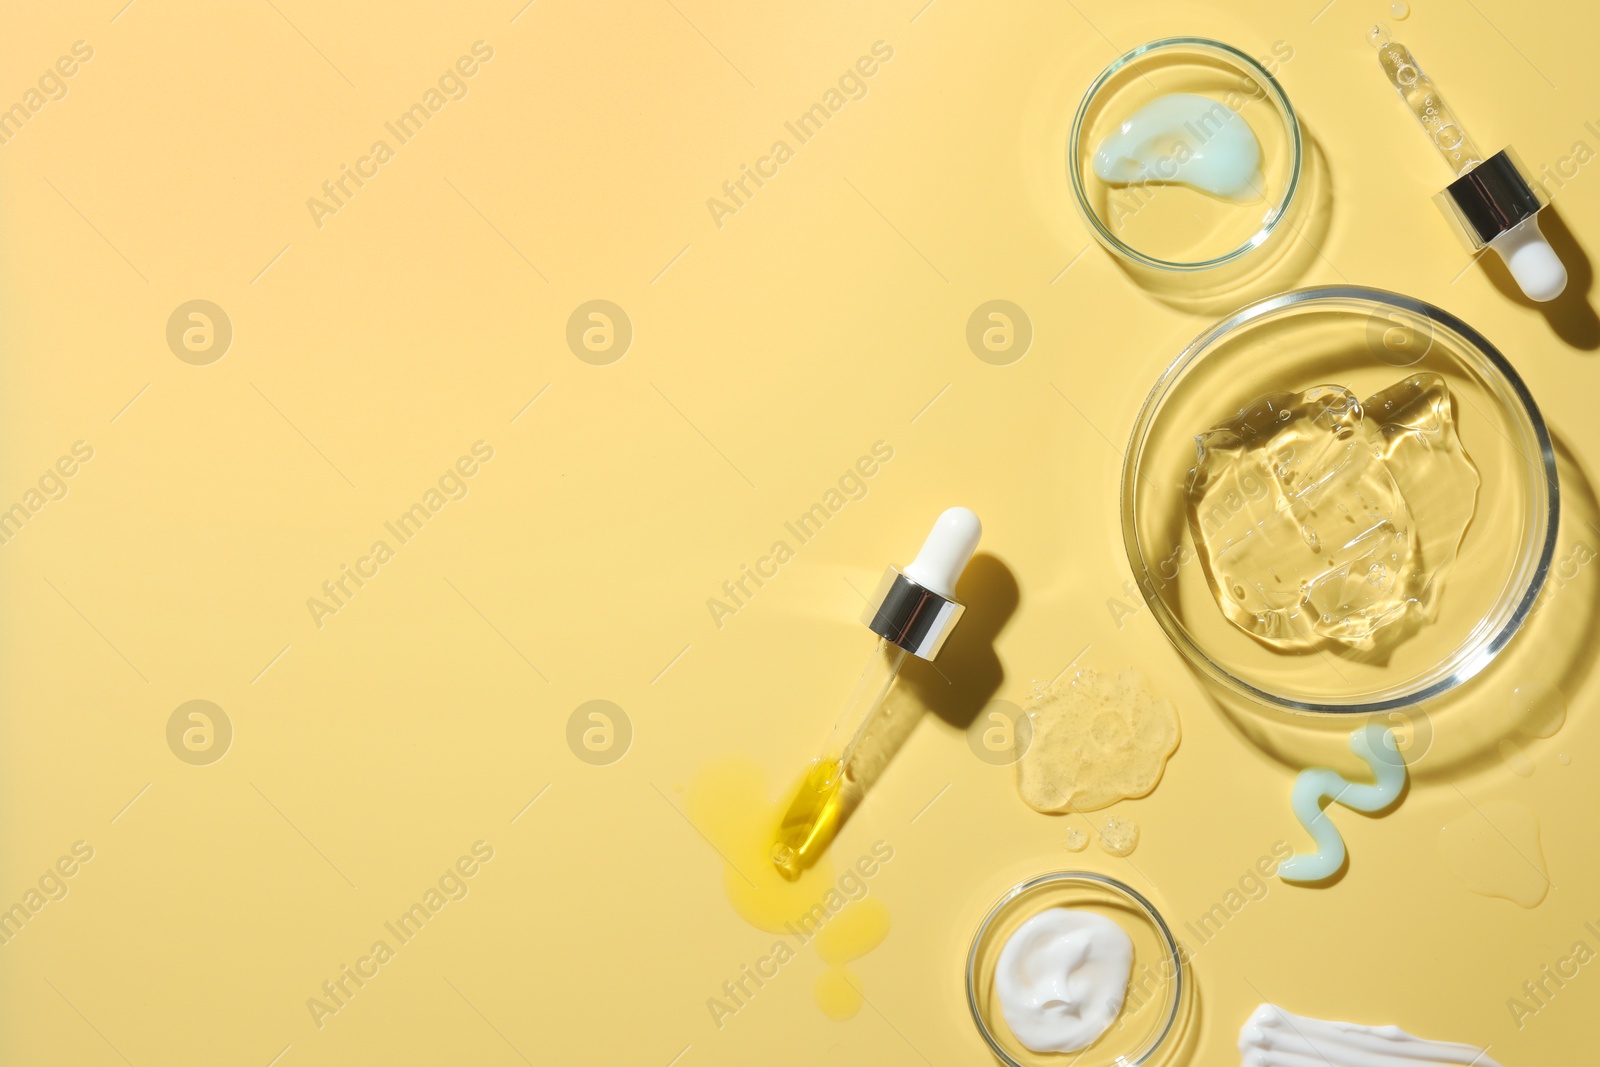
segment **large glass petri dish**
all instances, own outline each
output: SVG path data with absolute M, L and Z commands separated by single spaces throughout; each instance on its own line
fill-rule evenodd
M 1539 409 L 1512 365 L 1482 335 L 1449 313 L 1419 300 L 1375 289 L 1337 285 L 1293 291 L 1250 304 L 1202 333 L 1161 375 L 1136 418 L 1121 478 L 1124 547 L 1145 599 L 1169 639 L 1195 668 L 1225 688 L 1256 701 L 1304 713 L 1368 713 L 1408 706 L 1447 692 L 1476 675 L 1504 648 L 1525 621 L 1545 581 L 1556 543 L 1560 496 L 1553 448 Z M 1262 642 L 1225 616 L 1207 580 L 1188 520 L 1187 482 L 1196 463 L 1196 435 L 1220 425 L 1265 394 L 1337 384 L 1364 398 L 1420 371 L 1442 375 L 1453 399 L 1457 432 L 1481 479 L 1474 513 L 1453 566 L 1442 578 L 1435 616 L 1373 653 L 1319 647 L 1295 654 Z

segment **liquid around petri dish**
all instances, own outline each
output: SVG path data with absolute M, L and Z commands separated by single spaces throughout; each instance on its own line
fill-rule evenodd
M 1515 800 L 1492 800 L 1479 803 L 1474 809 L 1449 822 L 1440 830 L 1440 851 L 1447 867 L 1466 887 L 1482 895 L 1507 899 L 1524 908 L 1533 908 L 1543 901 L 1550 884 L 1541 847 L 1538 818 L 1531 808 Z
M 1522 778 L 1530 778 L 1536 770 L 1534 762 L 1525 752 L 1522 745 L 1510 738 L 1505 738 L 1498 743 L 1498 751 L 1502 760 L 1513 773 Z
M 1197 459 L 1187 489 L 1188 521 L 1211 591 L 1227 619 L 1266 644 L 1284 651 L 1305 652 L 1327 645 L 1372 650 L 1386 630 L 1392 638 L 1435 616 L 1443 578 L 1453 564 L 1476 505 L 1480 476 L 1457 436 L 1449 391 L 1440 375 L 1419 372 L 1361 402 L 1344 387 L 1324 385 L 1298 393 L 1271 393 L 1246 406 L 1233 420 L 1196 436 Z
M 1041 812 L 1094 811 L 1123 799 L 1142 796 L 1154 789 L 1181 737 L 1177 713 L 1170 701 L 1153 696 L 1139 671 L 1129 668 L 1108 676 L 1083 668 L 1036 690 L 1023 705 L 1032 727 L 1032 741 L 1018 764 L 1018 792 L 1026 804 Z
M 1560 730 L 1567 718 L 1567 705 L 1565 696 L 1560 689 L 1544 684 L 1536 683 L 1518 686 L 1513 690 L 1510 699 L 1512 718 L 1521 730 L 1537 738 L 1551 738 Z

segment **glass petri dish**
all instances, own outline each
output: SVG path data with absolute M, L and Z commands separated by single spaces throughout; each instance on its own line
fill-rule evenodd
M 1289 212 L 1300 183 L 1303 149 L 1300 125 L 1286 94 L 1263 64 L 1228 44 L 1197 37 L 1172 37 L 1151 42 L 1126 53 L 1104 70 L 1087 89 L 1074 118 L 1069 141 L 1068 165 L 1074 196 L 1096 239 L 1115 254 L 1144 267 L 1176 272 L 1209 270 L 1235 261 L 1265 243 Z M 1159 160 L 1150 180 L 1126 184 L 1106 183 L 1095 173 L 1093 162 L 1097 147 L 1140 109 L 1162 96 L 1178 93 L 1195 94 L 1216 100 L 1236 112 L 1255 136 L 1261 150 L 1261 181 L 1255 197 L 1235 201 L 1160 179 L 1173 161 L 1196 146 L 1193 132 L 1155 144 Z
M 1363 287 L 1333 286 L 1292 291 L 1250 304 L 1202 333 L 1160 376 L 1135 420 L 1122 474 L 1122 520 L 1125 549 L 1146 601 L 1167 636 L 1192 665 L 1225 688 L 1252 700 L 1304 713 L 1369 713 L 1403 707 L 1443 694 L 1477 674 L 1501 651 L 1527 618 L 1548 573 L 1556 542 L 1560 492 L 1551 440 L 1535 402 L 1509 362 L 1485 338 L 1455 316 L 1416 299 Z M 1195 436 L 1226 421 L 1265 394 L 1339 384 L 1362 398 L 1421 371 L 1442 375 L 1453 399 L 1457 433 L 1480 476 L 1476 505 L 1452 568 L 1443 575 L 1435 614 L 1374 655 L 1317 648 L 1295 654 L 1267 646 L 1225 617 L 1203 571 L 1187 516 L 1187 483 L 1196 461 Z
M 1081 1067 L 1141 1067 L 1169 1046 L 1185 996 L 1184 958 L 1167 924 L 1149 900 L 1123 882 L 1094 872 L 1063 871 L 1044 874 L 1010 888 L 992 907 L 974 934 L 966 965 L 966 991 L 969 1008 L 979 1032 L 996 1057 L 1008 1067 L 1058 1067 L 1065 1062 Z M 1005 1022 L 994 989 L 994 970 L 1004 944 L 1024 921 L 1053 906 L 1092 911 L 1114 921 L 1130 936 L 1134 949 L 1132 976 L 1122 1012 L 1112 1025 L 1090 1048 L 1071 1054 L 1033 1052 L 1018 1042 Z

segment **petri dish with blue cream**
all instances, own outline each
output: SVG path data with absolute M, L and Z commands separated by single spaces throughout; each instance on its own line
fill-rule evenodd
M 1293 56 L 1284 45 L 1257 58 L 1222 42 L 1196 37 L 1173 37 L 1150 42 L 1119 57 L 1096 78 L 1082 98 L 1069 137 L 1068 167 L 1076 201 L 1097 240 L 1121 258 L 1139 267 L 1172 272 L 1203 271 L 1234 263 L 1267 243 L 1286 220 L 1299 190 L 1304 148 L 1298 117 L 1271 70 Z

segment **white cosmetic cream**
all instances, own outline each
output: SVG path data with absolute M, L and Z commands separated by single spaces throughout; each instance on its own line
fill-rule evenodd
M 1260 145 L 1249 125 L 1236 111 L 1221 102 L 1198 94 L 1177 93 L 1165 95 L 1140 108 L 1097 146 L 1093 159 L 1094 173 L 1103 181 L 1114 184 L 1179 183 L 1225 199 L 1248 201 L 1264 196 Z
M 1480 1048 L 1465 1044 L 1429 1041 L 1406 1033 L 1393 1025 L 1375 1027 L 1296 1016 L 1268 1003 L 1258 1006 L 1241 1029 L 1238 1043 L 1242 1067 L 1301 1067 L 1310 1063 L 1323 1067 L 1414 1067 L 1425 1063 L 1501 1067 Z
M 1007 941 L 1000 954 L 995 971 L 994 986 L 1006 1024 L 1023 1045 L 1036 1052 L 1074 1052 L 1092 1045 L 1114 1022 L 1122 1008 L 1132 970 L 1133 946 L 1128 934 L 1115 922 L 1096 913 L 1057 907 L 1045 910 L 1025 921 Z

